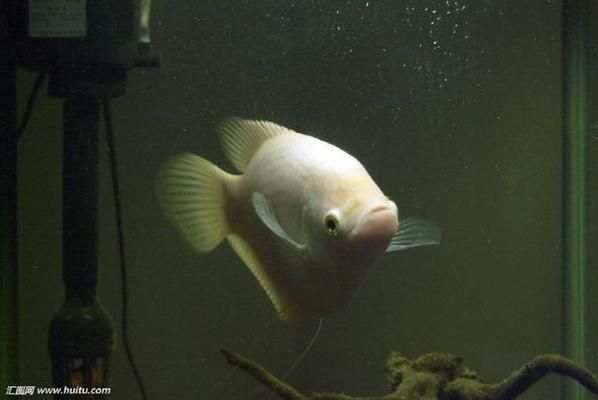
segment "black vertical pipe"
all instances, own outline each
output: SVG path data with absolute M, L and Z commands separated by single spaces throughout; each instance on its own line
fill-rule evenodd
M 0 0 L 0 391 L 5 391 L 8 386 L 18 384 L 18 366 L 17 291 L 18 276 L 17 272 L 16 221 L 16 201 L 17 185 L 16 162 L 16 73 L 14 61 L 14 52 L 15 34 L 12 16 L 12 2 L 8 0 Z
M 65 98 L 63 105 L 63 129 L 64 133 L 63 162 L 63 278 L 66 288 L 65 303 L 52 320 L 49 331 L 48 349 L 52 359 L 53 387 L 76 386 L 82 385 L 86 388 L 108 386 L 110 381 L 110 358 L 114 345 L 114 333 L 112 321 L 100 305 L 96 295 L 98 276 L 97 252 L 98 248 L 98 148 L 99 100 L 95 95 L 75 95 Z M 57 394 L 56 399 L 67 398 Z M 91 396 L 95 399 L 104 396 Z
M 588 315 L 588 274 L 589 262 L 588 258 L 589 198 L 589 154 L 587 75 L 588 15 L 588 0 L 563 0 L 562 9 L 562 123 L 563 204 L 562 229 L 563 234 L 562 267 L 562 346 L 564 355 L 583 365 L 587 364 L 589 322 Z M 580 385 L 565 378 L 562 387 L 562 400 L 582 400 L 586 393 Z
M 98 139 L 99 103 L 97 98 L 89 96 L 74 96 L 64 100 L 63 204 L 63 279 L 67 287 L 71 289 L 84 288 L 95 288 L 97 281 L 97 261 L 98 221 L 97 198 L 98 176 Z

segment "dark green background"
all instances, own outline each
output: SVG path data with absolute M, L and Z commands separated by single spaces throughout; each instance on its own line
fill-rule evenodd
M 162 54 L 162 69 L 130 71 L 127 95 L 113 102 L 130 278 L 130 338 L 151 398 L 264 399 L 262 388 L 239 372 L 215 387 L 230 369 L 218 352 L 222 346 L 249 356 L 281 375 L 308 343 L 316 327 L 316 320 L 290 326 L 272 319 L 274 310 L 256 281 L 226 244 L 209 255 L 194 255 L 160 215 L 152 187 L 159 164 L 176 152 L 189 151 L 205 156 L 230 171 L 212 127 L 223 118 L 233 115 L 269 119 L 334 143 L 359 158 L 386 193 L 397 200 L 402 216 L 419 215 L 435 220 L 444 232 L 441 246 L 388 255 L 371 274 L 346 311 L 325 319 L 319 340 L 288 380 L 303 391 L 340 391 L 356 395 L 385 394 L 384 356 L 393 349 L 412 357 L 430 351 L 444 351 L 463 356 L 469 365 L 491 381 L 500 379 L 540 352 L 560 352 L 561 61 L 560 1 L 516 1 L 215 1 L 155 2 L 152 24 L 155 48 Z M 61 277 L 61 104 L 43 95 L 19 148 L 20 361 L 23 384 L 50 385 L 46 327 L 63 300 Z M 100 294 L 105 307 L 120 322 L 120 288 L 112 201 L 105 144 L 102 148 L 100 200 Z M 113 364 L 113 399 L 136 398 L 136 388 L 119 340 Z M 528 392 L 526 399 L 558 399 L 559 379 L 551 376 Z M 598 318 L 592 316 L 591 366 L 598 371 Z M 19 78 L 20 100 L 23 105 L 35 75 L 23 71 Z M 592 114 L 592 155 L 598 154 L 598 114 Z M 598 296 L 593 296 L 591 311 L 596 315 Z M 598 275 L 593 271 L 592 289 L 598 288 Z M 598 86 L 594 81 L 588 91 L 595 96 Z M 593 29 L 593 44 L 598 42 L 598 29 Z M 598 68 L 591 68 L 592 79 L 598 78 Z

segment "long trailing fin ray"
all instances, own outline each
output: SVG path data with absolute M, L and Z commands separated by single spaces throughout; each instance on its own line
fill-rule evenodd
M 160 170 L 156 183 L 156 189 L 162 209 L 168 218 L 187 240 L 197 252 L 208 252 L 217 246 L 226 236 L 229 230 L 226 217 L 226 180 L 229 175 L 208 161 L 198 156 L 188 153 L 184 153 L 175 156 L 166 162 Z
M 283 134 L 294 133 L 294 131 L 271 122 L 258 120 L 249 120 L 238 118 L 231 118 L 226 120 L 217 127 L 225 153 L 231 162 L 239 172 L 244 172 L 251 159 L 263 142 L 273 137 Z
M 322 328 L 323 322 L 323 317 L 319 317 L 318 324 L 314 333 L 307 345 L 283 375 L 282 378 L 287 378 L 296 368 L 303 360 L 307 354 L 311 349 L 315 343 L 319 336 Z
M 390 252 L 399 251 L 415 247 L 430 245 L 436 245 L 440 243 L 441 239 L 441 230 L 435 223 L 418 217 L 411 217 L 401 221 L 400 220 L 399 229 L 392 238 L 390 243 L 385 252 Z

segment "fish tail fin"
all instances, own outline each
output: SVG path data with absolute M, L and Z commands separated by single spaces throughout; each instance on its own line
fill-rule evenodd
M 227 193 L 227 182 L 232 176 L 212 163 L 198 156 L 188 153 L 183 153 L 173 157 L 164 164 L 160 170 L 156 183 L 156 189 L 161 206 L 167 217 L 182 234 L 196 251 L 204 253 L 213 249 L 219 245 L 229 232 L 229 226 L 226 215 Z

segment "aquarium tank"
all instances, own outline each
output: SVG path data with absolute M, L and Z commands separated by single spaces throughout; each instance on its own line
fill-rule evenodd
M 598 3 L 587 0 L 474 1 L 468 0 L 272 0 L 178 1 L 2 0 L 2 63 L 0 103 L 1 155 L 1 391 L 5 395 L 30 394 L 42 398 L 67 398 L 65 392 L 38 392 L 39 388 L 105 387 L 111 390 L 93 394 L 71 393 L 69 398 L 156 399 L 380 399 L 413 383 L 412 398 L 466 398 L 459 384 L 497 383 L 519 372 L 519 387 L 499 398 L 583 400 L 596 396 L 598 365 L 598 181 L 594 172 L 598 158 Z M 371 264 L 354 255 L 359 243 L 313 256 L 330 241 L 343 239 L 347 204 L 376 192 L 391 225 Z M 295 153 L 294 141 L 274 156 L 280 162 L 261 169 L 244 187 L 227 174 L 251 174 L 250 157 L 267 157 L 258 148 L 283 127 L 318 138 Z M 343 197 L 321 222 L 322 233 L 311 237 L 307 207 L 326 203 L 323 196 L 343 186 Z M 395 230 L 399 231 L 421 245 L 420 233 L 435 244 L 382 254 Z M 285 199 L 315 186 L 319 190 L 291 216 L 267 194 Z M 344 168 L 355 160 L 372 180 L 347 181 Z M 284 313 L 295 295 L 312 305 L 309 312 Z M 176 219 L 189 214 L 208 218 L 199 232 Z M 336 171 L 335 180 L 320 172 L 298 177 L 287 171 L 295 167 L 298 153 L 304 171 Z M 409 217 L 423 217 L 430 225 L 407 232 Z M 309 273 L 322 267 L 353 265 L 354 270 L 334 269 L 322 276 Z M 183 153 L 170 176 L 164 163 Z M 244 200 L 242 207 L 230 199 L 233 185 Z M 333 295 L 339 287 L 347 290 L 339 304 Z M 278 185 L 263 196 L 265 181 Z M 192 211 L 174 204 L 183 199 Z M 244 220 L 242 230 L 230 221 Z M 211 181 L 210 189 L 193 189 Z

